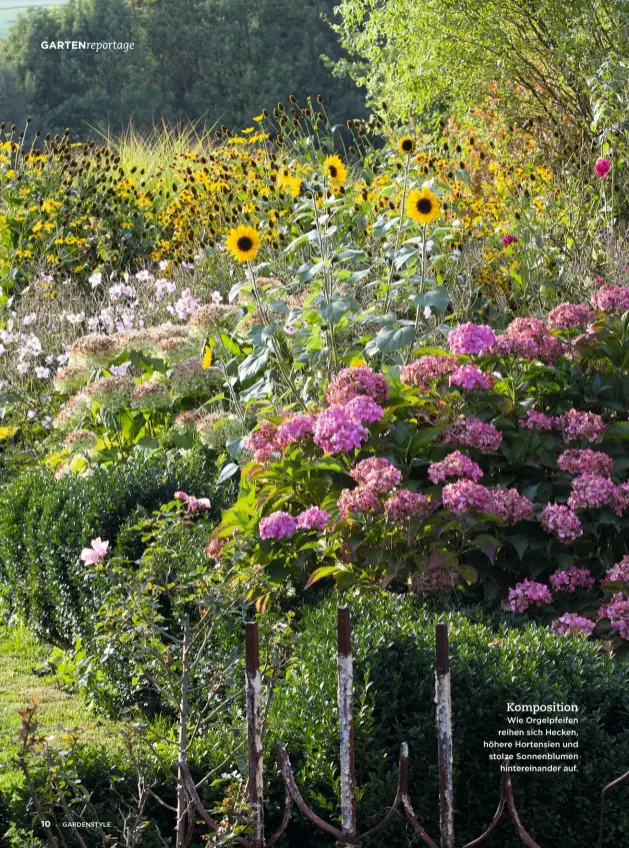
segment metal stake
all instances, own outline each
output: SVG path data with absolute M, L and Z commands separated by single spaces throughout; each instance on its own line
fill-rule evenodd
M 248 782 L 247 793 L 254 820 L 254 830 L 253 845 L 257 848 L 262 848 L 264 843 L 263 802 L 263 754 L 261 732 L 261 680 L 259 670 L 259 636 L 257 623 L 249 622 L 246 626 L 246 707 L 248 738 Z
M 436 630 L 436 692 L 438 748 L 440 815 L 441 848 L 455 848 L 452 735 L 452 705 L 447 624 L 439 621 Z
M 357 829 L 356 814 L 354 750 L 353 687 L 353 659 L 351 649 L 351 629 L 349 609 L 341 606 L 338 610 L 338 651 L 337 658 L 338 680 L 338 697 L 340 732 L 340 766 L 342 833 L 348 840 L 336 842 L 338 847 L 355 846 Z

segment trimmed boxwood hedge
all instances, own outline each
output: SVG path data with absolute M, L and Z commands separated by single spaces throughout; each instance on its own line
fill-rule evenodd
M 629 768 L 629 670 L 579 637 L 555 638 L 547 628 L 530 625 L 521 631 L 482 613 L 445 613 L 450 632 L 454 727 L 454 754 L 457 844 L 479 837 L 493 817 L 499 797 L 499 762 L 490 762 L 482 742 L 498 738 L 497 730 L 506 728 L 506 703 L 576 703 L 579 707 L 579 768 L 577 774 L 516 773 L 513 778 L 517 808 L 524 826 L 542 846 L 589 848 L 596 843 L 599 796 L 603 785 Z M 360 826 L 364 831 L 382 818 L 395 795 L 398 751 L 402 740 L 410 744 L 411 801 L 422 823 L 438 842 L 438 783 L 434 694 L 434 631 L 439 617 L 413 598 L 384 594 L 346 598 L 352 613 L 356 700 L 356 772 L 360 795 L 358 803 Z M 286 743 L 301 792 L 317 812 L 337 822 L 340 816 L 335 651 L 335 620 L 339 596 L 334 594 L 306 613 L 297 630 L 295 656 L 273 699 L 267 726 L 268 762 L 275 761 L 272 746 L 278 738 Z M 615 789 L 609 796 L 606 846 L 629 844 L 629 785 Z M 288 845 L 329 846 L 329 839 L 296 814 L 289 830 Z M 407 848 L 411 835 L 402 818 L 368 843 L 375 848 Z M 488 839 L 488 844 L 509 848 L 522 846 L 508 821 Z M 276 805 L 282 804 L 282 787 L 276 771 L 271 796 Z
M 177 457 L 136 455 L 122 465 L 96 469 L 91 476 L 66 475 L 57 479 L 45 469 L 32 471 L 8 483 L 0 492 L 0 595 L 7 609 L 25 620 L 38 635 L 53 643 L 66 647 L 72 644 L 76 636 L 86 637 L 90 633 L 94 614 L 102 601 L 99 582 L 85 580 L 85 568 L 79 558 L 81 549 L 97 536 L 110 541 L 113 551 L 122 528 L 140 513 L 148 513 L 170 498 L 177 489 L 183 489 L 198 496 L 209 496 L 214 507 L 206 518 L 209 523 L 219 518 L 221 508 L 233 493 L 231 484 L 215 487 L 216 472 L 210 455 L 200 451 Z M 124 534 L 126 549 L 130 534 Z

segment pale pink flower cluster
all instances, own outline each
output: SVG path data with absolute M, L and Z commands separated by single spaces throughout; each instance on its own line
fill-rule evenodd
M 581 439 L 585 439 L 591 443 L 599 442 L 602 438 L 607 429 L 607 425 L 599 414 L 579 411 L 571 409 L 567 412 L 557 417 L 557 425 L 562 433 L 564 440 L 569 442 Z
M 629 287 L 620 287 L 609 284 L 601 286 L 592 296 L 591 302 L 594 307 L 600 311 L 607 312 L 623 312 L 629 310 Z
M 297 517 L 297 529 L 308 530 L 315 529 L 319 531 L 324 531 L 330 520 L 330 515 L 327 511 L 317 507 L 311 507 L 301 512 Z
M 440 379 L 457 370 L 459 366 L 459 362 L 456 358 L 449 356 L 427 355 L 403 367 L 401 371 L 401 381 L 406 385 L 423 388 L 431 381 Z
M 494 425 L 482 422 L 475 418 L 471 417 L 456 422 L 446 429 L 443 440 L 447 444 L 456 444 L 468 447 L 477 448 L 483 453 L 487 453 L 497 450 L 502 441 L 502 434 Z
M 278 447 L 283 448 L 290 444 L 297 443 L 313 437 L 315 427 L 316 419 L 315 415 L 308 413 L 303 414 L 297 414 L 283 421 L 278 427 L 274 438 Z
M 554 591 L 567 594 L 573 594 L 578 588 L 591 589 L 595 586 L 595 580 L 588 569 L 572 566 L 565 570 L 559 570 L 550 576 L 550 582 Z
M 613 628 L 618 631 L 618 633 L 622 639 L 629 640 L 629 599 L 625 598 L 621 593 L 614 595 L 612 601 L 608 604 L 601 607 L 599 611 L 599 617 L 609 619 Z
M 617 487 L 610 478 L 587 472 L 576 477 L 572 482 L 571 491 L 567 504 L 573 509 L 598 508 L 605 505 L 616 504 Z
M 583 535 L 583 530 L 579 519 L 575 512 L 569 507 L 565 505 L 555 504 L 548 504 L 543 508 L 541 522 L 544 529 L 553 535 L 562 542 L 569 543 Z
M 360 448 L 363 442 L 369 438 L 369 430 L 352 417 L 343 406 L 333 405 L 318 414 L 314 432 L 314 442 L 328 454 L 332 455 Z
M 517 585 L 509 591 L 508 599 L 503 604 L 503 608 L 507 611 L 518 613 L 522 613 L 532 605 L 540 606 L 544 606 L 552 603 L 552 597 L 549 588 L 544 584 L 527 579 Z
M 554 416 L 550 416 L 543 413 L 532 410 L 528 410 L 525 417 L 520 419 L 520 424 L 524 429 L 533 430 L 540 432 L 551 431 L 557 422 Z
M 496 490 L 492 492 L 492 496 L 488 511 L 510 524 L 513 525 L 522 520 L 529 520 L 533 518 L 533 505 L 531 501 L 523 495 L 519 494 L 515 488 L 505 490 Z
M 383 375 L 375 373 L 367 366 L 353 368 L 346 368 L 340 371 L 336 378 L 329 384 L 326 390 L 326 398 L 330 404 L 344 405 L 354 398 L 361 395 L 370 397 L 380 405 L 389 399 L 389 384 Z
M 211 502 L 207 497 L 199 498 L 189 495 L 183 491 L 176 491 L 173 496 L 173 498 L 180 501 L 185 505 L 186 510 L 191 513 L 195 513 L 201 510 L 207 510 L 211 508 Z
M 603 582 L 614 582 L 621 581 L 629 584 L 629 556 L 625 556 L 609 570 L 607 571 Z
M 402 475 L 398 468 L 388 460 L 384 458 L 372 457 L 360 462 L 354 469 L 349 472 L 351 477 L 358 483 L 371 489 L 375 492 L 382 494 L 386 494 L 392 491 L 402 480 Z
M 557 636 L 567 636 L 575 633 L 590 636 L 596 626 L 595 622 L 577 614 L 566 613 L 559 618 L 554 620 L 551 625 L 553 634 Z
M 547 318 L 549 326 L 554 329 L 566 329 L 584 326 L 592 319 L 593 314 L 590 308 L 584 304 L 563 303 L 551 310 L 548 314 Z
M 448 344 L 451 351 L 456 354 L 466 354 L 470 355 L 483 353 L 489 349 L 493 344 L 496 338 L 493 329 L 487 325 L 479 325 L 468 322 L 455 328 L 448 336 Z
M 272 538 L 280 540 L 292 536 L 297 528 L 297 522 L 295 518 L 286 512 L 282 511 L 276 511 L 268 516 L 261 519 L 259 523 L 260 538 L 264 540 Z
M 494 378 L 490 375 L 485 373 L 473 364 L 468 364 L 460 367 L 449 377 L 449 385 L 454 385 L 459 386 L 467 390 L 491 390 L 495 384 Z
M 606 454 L 602 452 L 589 449 L 580 450 L 574 449 L 568 449 L 559 456 L 557 462 L 557 467 L 562 471 L 573 474 L 582 474 L 587 473 L 600 475 L 606 477 L 611 476 L 614 470 L 614 462 L 612 458 Z
M 449 477 L 462 477 L 477 481 L 482 478 L 483 472 L 479 465 L 468 457 L 457 450 L 448 455 L 444 460 L 431 464 L 428 469 L 428 475 L 431 481 L 436 485 L 444 481 Z
M 380 406 L 369 396 L 356 396 L 346 404 L 344 408 L 349 417 L 361 424 L 366 423 L 373 423 L 381 420 L 384 415 L 384 409 Z
M 349 517 L 353 514 L 362 514 L 371 512 L 375 513 L 380 511 L 381 507 L 381 502 L 373 490 L 365 486 L 359 486 L 352 490 L 346 489 L 342 491 L 337 502 L 340 518 L 345 519 Z
M 403 524 L 415 517 L 429 513 L 431 509 L 430 500 L 425 495 L 402 489 L 393 493 L 386 501 L 384 505 L 384 511 L 386 516 L 389 521 L 395 524 Z
M 442 492 L 442 499 L 444 507 L 459 515 L 472 511 L 479 512 L 489 512 L 492 501 L 492 492 L 484 486 L 467 479 L 462 479 L 456 482 L 445 485 Z
M 106 556 L 109 548 L 109 541 L 102 540 L 100 536 L 91 541 L 89 548 L 82 549 L 80 556 L 82 562 L 87 565 L 92 565 L 96 564 Z
M 497 337 L 491 352 L 500 355 L 519 355 L 528 360 L 540 359 L 550 363 L 555 362 L 565 349 L 565 345 L 551 334 L 548 327 L 543 321 L 533 318 L 516 318 L 507 328 L 504 335 Z
M 279 452 L 279 447 L 276 441 L 278 429 L 270 421 L 262 421 L 257 430 L 253 431 L 245 440 L 244 445 L 246 449 L 254 452 L 254 461 L 261 463 L 266 461 Z

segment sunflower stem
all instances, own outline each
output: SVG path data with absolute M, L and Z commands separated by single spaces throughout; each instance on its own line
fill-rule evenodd
M 394 247 L 395 253 L 399 249 L 399 245 L 405 219 L 405 206 L 408 189 L 408 180 L 410 169 L 411 156 L 410 153 L 407 157 L 404 174 L 403 189 L 400 212 L 400 219 Z M 384 315 L 388 312 L 391 300 L 391 286 L 394 273 L 394 262 L 392 261 L 389 271 L 389 275 L 387 283 L 387 291 L 384 306 Z
M 324 247 L 322 225 L 319 216 L 316 201 L 316 194 L 313 194 L 313 208 L 318 238 L 322 257 L 324 264 L 324 295 L 327 305 L 331 304 L 333 292 L 333 280 L 328 263 L 326 253 Z M 338 372 L 339 368 L 334 326 L 330 321 L 328 332 L 330 350 L 332 354 L 332 361 L 331 365 L 328 369 L 331 375 L 333 375 Z
M 420 286 L 419 295 L 423 294 L 426 268 L 427 223 L 423 225 L 422 242 L 422 258 L 421 267 Z M 418 302 L 416 313 L 413 338 L 409 346 L 405 359 L 405 364 L 408 364 L 419 332 L 420 321 L 420 317 L 422 313 L 420 304 Z

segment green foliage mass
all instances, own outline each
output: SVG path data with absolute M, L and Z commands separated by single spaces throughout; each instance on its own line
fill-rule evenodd
M 137 129 L 149 129 L 158 121 L 243 124 L 264 106 L 271 108 L 290 86 L 299 98 L 325 91 L 331 113 L 341 120 L 360 111 L 363 99 L 355 89 L 334 78 L 327 62 L 339 59 L 343 53 L 328 22 L 335 4 L 327 0 L 298 5 L 287 0 L 263 0 L 255 4 L 234 0 L 76 0 L 55 8 L 36 8 L 20 16 L 0 50 L 0 80 L 7 79 L 0 91 L 0 112 L 5 120 L 20 122 L 29 114 L 49 131 L 62 131 L 66 126 L 85 137 L 93 127 L 109 127 L 116 132 L 127 125 L 131 116 Z M 41 42 L 73 41 L 134 43 L 133 50 L 43 50 Z
M 345 601 L 352 613 L 355 662 L 356 765 L 359 829 L 366 830 L 382 819 L 395 796 L 400 743 L 409 742 L 411 800 L 417 816 L 433 839 L 438 835 L 438 782 L 434 695 L 434 638 L 436 621 L 443 617 L 449 624 L 452 678 L 457 841 L 462 844 L 479 836 L 489 824 L 497 806 L 500 778 L 500 762 L 490 762 L 483 742 L 498 738 L 497 730 L 507 728 L 507 704 L 578 704 L 579 764 L 577 773 L 513 774 L 517 810 L 526 829 L 541 845 L 560 845 L 564 848 L 591 848 L 597 832 L 599 793 L 606 783 L 626 770 L 629 759 L 628 671 L 581 638 L 557 639 L 545 628 L 512 629 L 497 616 L 487 617 L 480 611 L 452 612 L 439 616 L 413 598 L 378 594 L 352 596 Z M 271 706 L 266 735 L 270 757 L 276 739 L 286 744 L 300 790 L 316 812 L 331 821 L 339 819 L 338 729 L 335 619 L 339 596 L 334 593 L 307 613 L 299 626 L 293 660 Z M 629 787 L 618 788 L 607 809 L 608 844 L 621 844 L 629 826 Z M 326 846 L 330 840 L 298 816 L 290 831 L 289 845 Z M 369 842 L 376 848 L 408 846 L 411 834 L 400 820 Z M 510 823 L 502 823 L 493 838 L 503 848 L 517 848 L 520 844 Z M 279 802 L 282 791 L 278 780 L 273 796 Z
M 220 513 L 221 495 L 215 491 L 213 465 L 204 453 L 200 452 L 176 462 L 160 456 L 132 458 L 122 466 L 98 468 L 91 476 L 70 475 L 55 479 L 48 471 L 35 471 L 22 475 L 3 489 L 3 508 L 0 514 L 0 571 L 3 587 L 3 601 L 10 611 L 27 620 L 36 633 L 49 641 L 68 647 L 77 635 L 84 636 L 92 630 L 94 615 L 102 600 L 98 581 L 87 580 L 85 567 L 80 559 L 80 552 L 97 536 L 110 542 L 111 549 L 116 550 L 117 539 L 126 524 L 171 499 L 176 490 L 185 489 L 198 496 L 209 496 L 214 506 L 211 516 L 215 518 Z M 130 542 L 128 533 L 122 533 L 120 544 L 128 555 L 139 555 L 137 536 Z

